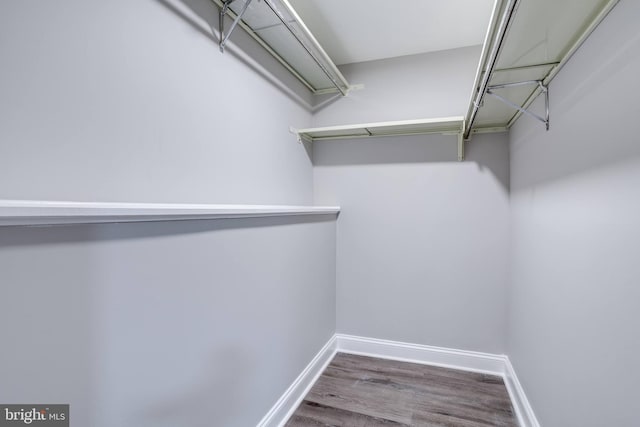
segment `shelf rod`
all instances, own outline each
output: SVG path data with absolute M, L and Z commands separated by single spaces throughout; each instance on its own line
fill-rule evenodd
M 278 23 L 274 24 L 266 25 L 261 27 L 257 27 L 253 28 L 253 31 L 257 33 L 258 32 L 273 28 L 279 27 L 282 26 L 282 23 Z M 293 23 L 296 21 L 291 21 L 289 22 Z
M 330 72 L 326 68 L 322 63 L 306 44 L 303 42 L 289 22 L 284 18 L 279 10 L 272 4 L 271 0 L 263 0 L 265 3 L 274 13 L 287 29 L 304 49 L 311 57 L 321 69 L 324 73 L 343 96 L 347 96 L 347 91 L 341 87 Z M 302 23 L 301 21 L 298 22 Z
M 306 87 L 313 93 L 318 93 L 318 91 L 274 50 L 259 36 L 247 25 L 241 20 L 239 24 L 253 40 L 254 40 L 261 46 L 283 66 Z M 212 0 L 213 3 L 220 8 L 224 8 L 224 2 L 221 0 Z M 237 16 L 230 8 L 226 12 L 233 20 Z
M 508 83 L 494 85 L 488 86 L 487 90 L 506 88 L 510 87 L 514 87 L 527 85 L 531 85 L 533 84 L 538 85 L 542 82 L 539 80 L 527 80 L 529 81 L 524 81 Z
M 328 67 L 334 74 L 339 81 L 346 87 L 348 92 L 359 85 L 351 86 L 339 69 L 315 37 L 295 10 L 288 0 L 279 0 L 287 9 L 299 26 L 301 30 L 316 48 L 318 53 L 326 62 Z
M 485 70 L 480 86 L 473 102 L 473 106 L 470 115 L 466 120 L 467 128 L 465 132 L 465 138 L 468 138 L 474 123 L 479 108 L 486 92 L 489 81 L 492 75 L 497 62 L 498 56 L 500 52 L 516 10 L 519 4 L 520 0 L 510 0 L 506 7 L 497 31 L 497 35 L 487 62 L 489 66 Z
M 534 64 L 518 66 L 513 67 L 505 68 L 494 69 L 493 72 L 496 73 L 501 72 L 518 71 L 544 67 L 550 67 L 558 65 L 561 62 L 548 62 L 546 63 Z
M 473 104 L 477 89 L 480 85 L 488 55 L 491 47 L 491 42 L 499 24 L 499 12 L 501 11 L 504 0 L 494 0 L 494 4 L 491 15 L 482 46 L 481 55 L 476 68 L 476 71 L 471 93 L 468 108 L 465 116 L 467 120 L 471 115 Z

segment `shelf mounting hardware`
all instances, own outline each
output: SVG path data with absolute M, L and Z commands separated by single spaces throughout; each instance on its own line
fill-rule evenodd
M 340 92 L 343 96 L 356 87 L 351 86 L 312 34 L 287 0 L 257 0 L 248 5 L 248 0 L 211 0 L 219 12 L 219 43 L 221 50 L 226 49 L 225 45 L 236 26 L 240 27 L 314 94 Z M 225 29 L 225 23 L 227 27 L 231 25 L 231 29 Z
M 522 113 L 526 114 L 541 122 L 545 125 L 547 132 L 549 129 L 549 93 L 548 86 L 545 85 L 542 80 L 531 80 L 529 81 L 525 81 L 501 84 L 493 85 L 487 87 L 486 93 L 494 97 L 510 107 L 514 108 Z M 513 102 L 494 92 L 497 89 L 520 86 L 524 86 L 527 85 L 538 85 L 545 97 L 545 118 Z
M 513 21 L 520 2 L 520 0 L 505 0 L 506 2 L 501 19 L 495 30 L 495 38 L 492 45 L 489 40 L 485 40 L 485 48 L 488 49 L 491 45 L 491 51 L 483 51 L 479 68 L 476 77 L 475 89 L 470 107 L 465 120 L 466 125 L 465 138 L 469 138 L 479 109 L 483 102 L 483 98 L 487 91 L 489 83 L 498 62 L 498 58 L 501 52 L 506 39 L 507 34 Z M 501 4 L 496 1 L 496 5 Z
M 220 10 L 219 21 L 220 33 L 220 37 L 219 46 L 221 53 L 224 53 L 224 48 L 228 39 L 242 18 L 244 14 L 248 8 L 252 0 L 246 0 L 246 1 L 240 12 L 236 17 L 225 35 L 224 28 L 224 19 L 230 5 L 236 0 L 225 0 L 221 9 Z
M 336 79 L 318 57 L 301 38 L 296 30 L 288 20 L 283 15 L 273 3 L 272 0 L 263 0 L 281 22 L 284 26 L 319 67 L 339 92 L 344 96 L 346 96 L 349 88 L 345 89 L 336 81 Z
M 458 138 L 457 142 L 458 154 L 458 161 L 460 162 L 464 161 L 465 155 L 465 140 L 464 136 L 465 132 L 465 124 L 467 124 L 463 121 L 461 129 L 457 136 Z

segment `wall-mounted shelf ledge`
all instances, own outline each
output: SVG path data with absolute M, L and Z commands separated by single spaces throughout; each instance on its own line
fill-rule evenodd
M 458 135 L 458 160 L 462 161 L 464 157 L 464 146 L 463 135 L 465 131 L 465 121 L 463 116 L 409 120 L 343 125 L 302 129 L 290 128 L 291 132 L 296 134 L 299 142 L 304 141 L 313 142 L 327 140 L 393 136 L 422 135 L 427 134 L 447 134 Z
M 489 132 L 493 129 L 510 128 L 524 114 L 543 123 L 549 131 L 549 84 L 582 44 L 620 0 L 585 0 L 570 3 L 552 0 L 497 0 L 485 41 L 466 118 L 465 139 L 474 133 Z M 544 94 L 544 111 L 536 113 L 530 108 L 534 100 Z
M 340 212 L 340 208 L 335 206 L 299 206 L 277 205 L 226 205 L 204 204 L 182 204 L 73 202 L 46 201 L 0 200 L 0 226 L 46 225 L 69 224 L 138 222 L 189 220 L 225 219 L 285 216 L 316 215 L 335 215 Z
M 371 137 L 429 134 L 439 133 L 452 134 L 459 133 L 464 130 L 464 117 L 448 117 L 444 118 L 437 118 L 381 122 L 361 124 L 354 124 L 322 127 L 303 129 L 292 129 L 292 132 L 296 133 L 300 139 L 308 141 L 318 141 L 336 139 L 345 139 Z
M 236 26 L 240 27 L 288 70 L 314 94 L 331 93 L 338 92 L 345 96 L 352 88 L 338 68 L 315 38 L 287 0 L 263 0 L 259 1 L 245 0 L 211 0 L 220 8 L 220 48 L 224 51 L 224 45 Z M 229 27 L 225 29 L 225 15 L 232 19 Z

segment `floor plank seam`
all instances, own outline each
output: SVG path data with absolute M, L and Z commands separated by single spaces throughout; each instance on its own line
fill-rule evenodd
M 518 426 L 511 400 L 502 377 L 498 376 L 415 363 L 337 352 L 287 423 L 286 427 L 327 426 L 423 426 L 476 427 L 493 426 L 514 427 Z

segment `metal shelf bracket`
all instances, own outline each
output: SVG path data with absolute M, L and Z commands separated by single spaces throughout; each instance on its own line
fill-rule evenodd
M 219 10 L 219 48 L 223 52 L 230 36 L 236 27 L 240 27 L 314 94 L 339 92 L 345 97 L 350 90 L 358 88 L 350 85 L 287 0 L 258 0 L 258 2 L 250 0 L 210 0 Z M 270 31 L 261 35 L 266 28 L 281 27 L 287 30 L 285 32 L 278 29 L 275 33 Z M 227 16 L 232 22 L 228 29 L 224 28 Z M 296 63 L 296 68 L 283 57 L 288 57 Z M 271 39 L 268 43 L 263 36 Z
M 465 127 L 466 123 L 463 121 L 461 130 L 458 134 L 458 142 L 457 140 L 458 146 L 458 161 L 460 162 L 464 161 L 465 155 L 465 137 L 464 139 L 465 131 Z
M 224 53 L 224 49 L 227 41 L 234 30 L 242 18 L 252 0 L 246 0 L 244 5 L 240 12 L 236 17 L 225 35 L 224 28 L 224 19 L 230 5 L 236 0 L 223 0 L 223 5 L 220 9 L 219 20 L 220 35 L 219 42 L 219 46 L 221 53 Z
M 492 96 L 507 105 L 545 124 L 546 130 L 549 131 L 549 91 L 548 86 L 544 84 L 542 80 L 529 80 L 531 81 L 526 81 L 510 83 L 488 86 L 486 93 Z M 518 86 L 523 86 L 526 85 L 537 85 L 545 97 L 545 116 L 543 117 L 511 101 L 496 93 L 494 90 L 499 89 Z

